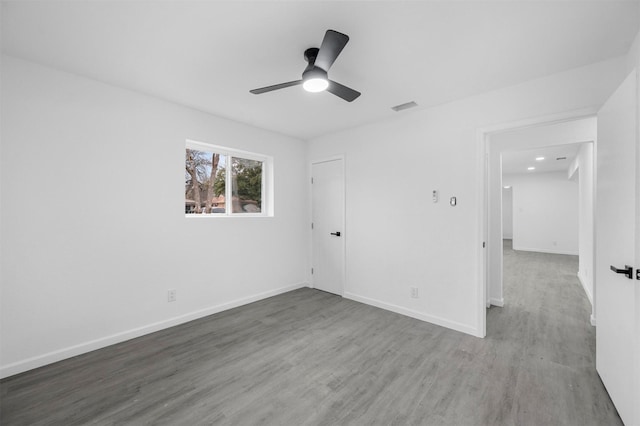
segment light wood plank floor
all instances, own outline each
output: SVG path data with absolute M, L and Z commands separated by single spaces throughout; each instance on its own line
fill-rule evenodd
M 617 425 L 622 424 L 594 368 L 595 329 L 589 325 L 590 306 L 576 278 L 577 257 L 511 251 L 507 246 L 505 253 L 505 307 L 488 309 L 488 337 L 480 339 L 311 289 L 301 289 L 12 377 L 0 382 L 0 418 L 2 425 L 151 424 L 182 425 L 228 424 L 239 425 L 374 425 Z

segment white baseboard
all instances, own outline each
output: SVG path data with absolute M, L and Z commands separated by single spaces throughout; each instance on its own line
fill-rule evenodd
M 576 251 L 565 251 L 549 249 L 533 248 L 519 247 L 515 247 L 514 245 L 513 250 L 517 251 L 521 251 L 536 252 L 553 254 L 572 255 L 578 255 L 580 254 Z
M 502 298 L 499 299 L 495 298 L 491 298 L 490 300 L 490 304 L 494 306 L 500 307 L 504 307 L 504 299 Z
M 346 291 L 342 297 L 393 312 L 413 318 L 441 326 L 478 337 L 484 337 L 477 329 L 471 326 L 424 313 L 403 307 L 347 292 Z
M 577 274 L 577 276 L 584 290 L 591 305 L 593 306 L 593 297 L 587 285 L 586 280 L 579 271 Z
M 593 296 L 591 292 L 590 292 L 586 283 L 586 281 L 580 272 L 581 271 L 578 271 L 577 276 L 593 309 Z M 596 319 L 592 312 L 590 319 L 590 324 L 595 327 L 596 325 Z
M 0 367 L 0 378 L 4 378 L 46 365 L 122 342 L 171 327 L 227 310 L 291 291 L 303 287 L 307 287 L 308 283 L 301 283 L 268 291 L 199 310 L 143 326 L 100 338 L 19 361 Z

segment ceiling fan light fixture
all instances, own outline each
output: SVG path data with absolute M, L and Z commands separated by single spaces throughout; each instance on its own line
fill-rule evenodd
M 323 78 L 311 78 L 304 81 L 303 87 L 306 91 L 314 93 L 321 92 L 327 89 L 329 84 L 328 80 Z
M 250 90 L 250 92 L 256 95 L 290 87 L 300 85 L 308 92 L 319 92 L 326 91 L 348 102 L 352 102 L 361 95 L 361 93 L 328 78 L 328 71 L 349 40 L 348 36 L 333 30 L 327 30 L 324 37 L 320 48 L 313 47 L 309 48 L 304 51 L 304 57 L 308 64 L 302 75 L 302 79 L 260 88 Z

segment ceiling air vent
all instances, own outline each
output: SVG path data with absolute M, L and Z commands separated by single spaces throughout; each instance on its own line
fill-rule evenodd
M 416 102 L 412 101 L 410 102 L 409 102 L 392 107 L 393 110 L 397 112 L 411 108 L 418 106 L 418 105 Z
M 568 158 L 566 157 L 557 157 L 556 160 L 565 160 Z

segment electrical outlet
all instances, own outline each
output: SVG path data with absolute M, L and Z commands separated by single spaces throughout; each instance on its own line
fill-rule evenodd
M 167 294 L 168 300 L 168 302 L 176 302 L 177 292 L 175 289 L 171 289 L 169 290 L 168 291 L 168 296 Z
M 418 298 L 418 288 L 416 287 L 411 287 L 411 297 L 414 298 Z

